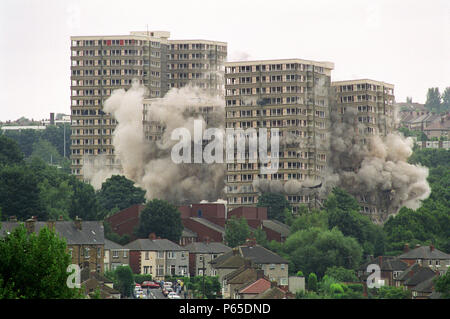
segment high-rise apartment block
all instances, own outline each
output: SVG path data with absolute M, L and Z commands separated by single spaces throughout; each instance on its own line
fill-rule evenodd
M 240 206 L 254 206 L 257 202 L 259 194 L 252 183 L 256 180 L 277 181 L 284 183 L 292 179 L 300 181 L 311 180 L 320 181 L 321 173 L 326 167 L 328 154 L 327 137 L 330 126 L 331 96 L 331 74 L 334 64 L 330 62 L 318 62 L 299 59 L 248 61 L 225 63 L 225 90 L 226 128 L 243 129 L 256 128 L 278 129 L 280 142 L 279 149 L 279 170 L 272 174 L 261 174 L 261 163 L 251 163 L 247 160 L 243 163 L 227 163 L 226 186 L 228 210 Z M 313 200 L 306 196 L 299 194 L 286 196 L 296 210 L 297 205 Z
M 395 101 L 394 92 L 394 85 L 383 82 L 366 79 L 359 80 L 337 81 L 331 84 L 334 89 L 335 98 L 334 105 L 334 112 L 343 116 L 345 112 L 352 109 L 354 116 L 353 121 L 358 134 L 364 142 L 364 136 L 369 135 L 377 135 L 384 136 L 392 132 L 394 128 L 394 105 Z
M 220 75 L 220 68 L 227 56 L 227 44 L 222 42 L 203 40 L 169 40 L 170 33 L 165 31 L 141 31 L 129 33 L 131 35 L 103 36 L 71 36 L 71 110 L 72 122 L 71 149 L 72 173 L 82 178 L 83 174 L 82 169 L 84 160 L 91 160 L 99 155 L 105 155 L 106 165 L 111 167 L 120 166 L 115 157 L 112 142 L 112 136 L 117 123 L 111 116 L 102 111 L 105 100 L 117 89 L 129 89 L 133 80 L 137 80 L 148 89 L 148 98 L 161 98 L 172 88 L 180 88 L 188 83 L 204 88 L 215 94 L 223 93 L 223 79 Z

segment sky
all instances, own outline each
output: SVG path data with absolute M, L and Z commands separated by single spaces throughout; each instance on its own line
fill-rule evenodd
M 450 83 L 450 1 L 446 0 L 339 0 L 271 0 L 189 0 L 129 0 L 123 1 L 85 0 L 0 0 L 0 121 L 15 120 L 23 116 L 37 120 L 49 118 L 49 112 L 70 114 L 70 36 L 99 35 L 127 35 L 130 31 L 147 30 L 159 30 L 170 31 L 172 39 L 205 39 L 228 42 L 228 60 L 248 60 L 294 58 L 333 62 L 332 81 L 366 78 L 388 82 L 395 85 L 395 94 L 397 102 L 405 101 L 407 96 L 412 97 L 414 102 L 425 103 L 428 87 L 439 87 L 441 93 Z

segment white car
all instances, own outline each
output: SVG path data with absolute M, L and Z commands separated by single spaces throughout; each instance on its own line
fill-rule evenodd
M 168 295 L 168 298 L 171 299 L 180 299 L 181 297 L 174 292 L 170 292 Z

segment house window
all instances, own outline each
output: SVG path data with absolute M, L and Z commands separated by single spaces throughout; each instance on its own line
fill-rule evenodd
M 270 270 L 274 270 L 275 268 L 275 264 L 270 264 L 269 267 Z
M 118 258 L 119 256 L 119 252 L 116 250 L 114 250 L 113 253 L 113 258 Z
M 73 257 L 73 248 L 69 248 L 69 253 L 70 257 Z
M 144 269 L 144 274 L 148 274 L 149 272 L 149 266 L 144 266 L 143 269 L 144 267 L 143 271 Z
M 128 251 L 124 250 L 123 255 L 124 258 L 127 258 L 127 252 Z
M 286 286 L 287 284 L 288 286 L 288 279 L 286 278 L 281 278 L 280 281 L 280 285 Z
M 102 252 L 101 248 L 97 248 L 97 257 L 100 258 L 102 257 Z
M 149 252 L 147 252 L 149 251 L 145 252 L 145 260 L 149 260 Z
M 285 270 L 285 266 L 287 266 L 285 264 L 281 264 L 281 270 Z
M 167 253 L 167 258 L 170 259 L 176 259 L 176 253 L 172 251 L 171 251 Z
M 164 252 L 162 251 L 158 251 L 157 256 L 158 259 L 163 259 L 164 257 Z
M 157 276 L 163 276 L 164 274 L 164 266 L 162 265 L 158 265 L 157 268 Z
M 90 248 L 85 248 L 84 251 L 84 257 L 86 258 L 90 258 L 89 254 Z

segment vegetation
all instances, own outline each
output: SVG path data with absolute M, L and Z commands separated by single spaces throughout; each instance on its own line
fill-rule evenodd
M 99 202 L 100 208 L 108 213 L 122 210 L 136 204 L 141 204 L 145 202 L 145 190 L 134 186 L 134 182 L 123 176 L 118 175 L 114 175 L 101 184 L 103 185 L 97 194 Z
M 67 286 L 68 273 L 66 271 L 71 262 L 71 257 L 66 251 L 66 242 L 58 237 L 54 232 L 45 227 L 40 230 L 39 234 L 32 233 L 28 234 L 26 229 L 22 224 L 9 234 L 0 239 L 0 287 L 0 299 L 4 298 L 45 299 L 66 299 L 79 298 L 81 294 L 80 290 L 76 288 L 72 289 Z
M 258 199 L 257 207 L 267 207 L 268 210 L 267 213 L 269 219 L 274 219 L 285 223 L 285 209 L 291 210 L 291 205 L 287 200 L 284 195 L 280 194 L 272 193 L 263 193 Z
M 232 247 L 236 247 L 245 243 L 246 239 L 248 239 L 250 235 L 250 229 L 247 222 L 243 217 L 239 218 L 232 216 L 232 218 L 228 219 L 225 226 L 225 233 L 224 240 L 227 246 Z
M 163 200 L 153 199 L 152 201 L 148 202 L 140 213 L 139 224 L 136 234 L 139 238 L 148 238 L 149 234 L 153 233 L 157 236 L 170 240 L 174 242 L 178 242 L 181 236 L 183 228 L 181 220 L 181 214 L 175 206 Z

